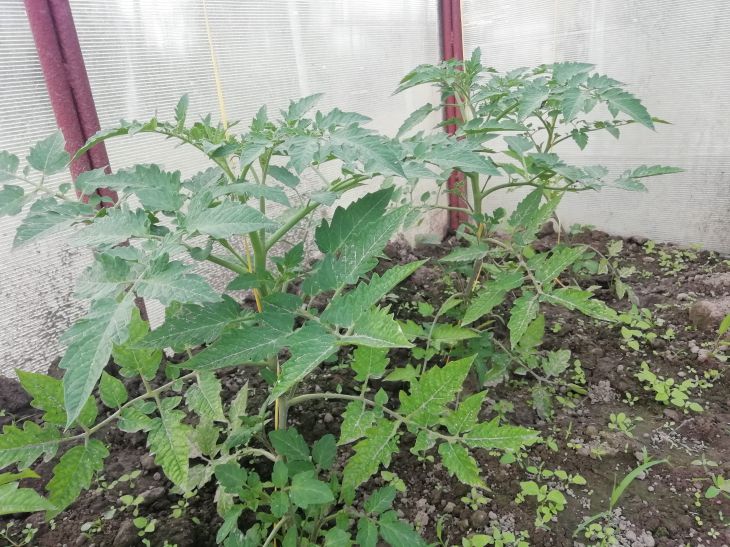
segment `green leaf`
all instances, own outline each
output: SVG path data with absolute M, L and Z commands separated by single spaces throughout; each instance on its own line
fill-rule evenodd
M 320 142 L 318 138 L 307 135 L 298 135 L 286 140 L 285 147 L 289 155 L 290 163 L 291 167 L 298 173 L 302 173 L 314 160 L 318 154 L 320 146 Z
M 382 377 L 389 362 L 386 349 L 375 348 L 362 346 L 355 349 L 353 353 L 353 359 L 351 367 L 356 374 L 355 379 L 360 382 L 365 382 L 371 378 L 376 379 Z
M 11 216 L 16 215 L 22 211 L 25 199 L 24 189 L 22 187 L 15 185 L 5 184 L 0 191 L 0 217 L 5 216 Z M 2 156 L 0 156 L 0 163 L 2 160 Z M 0 170 L 2 167 L 0 164 Z
M 15 463 L 18 468 L 26 468 L 33 464 L 40 456 L 45 455 L 45 461 L 50 460 L 56 453 L 60 439 L 60 434 L 56 428 L 46 425 L 42 428 L 34 422 L 24 421 L 22 430 L 15 425 L 4 425 L 3 433 L 0 437 L 0 469 Z
M 105 372 L 102 372 L 99 389 L 99 393 L 101 400 L 107 407 L 115 409 L 121 407 L 128 399 L 128 393 L 123 383 L 118 379 Z
M 593 318 L 605 321 L 614 322 L 618 320 L 618 316 L 615 310 L 614 310 L 601 301 L 591 298 L 594 294 L 590 291 L 585 291 L 572 287 L 555 289 L 552 293 L 542 295 L 541 299 L 545 302 L 563 307 L 570 310 L 577 310 Z
M 419 379 L 411 384 L 411 390 L 410 395 L 402 391 L 399 396 L 401 405 L 399 412 L 407 417 L 408 421 L 421 425 L 426 426 L 437 422 L 447 403 L 451 402 L 462 388 L 465 379 L 474 360 L 474 355 L 462 359 L 450 362 L 443 367 L 433 367 L 424 372 Z
M 136 165 L 132 168 L 119 170 L 115 173 L 104 176 L 100 173 L 96 180 L 90 181 L 93 186 L 105 187 L 122 192 L 133 193 L 137 196 L 145 209 L 156 211 L 178 211 L 182 205 L 183 199 L 180 193 L 181 185 L 181 176 L 179 171 L 171 172 L 162 171 L 158 165 Z
M 160 466 L 167 477 L 177 486 L 185 490 L 187 487 L 189 467 L 189 450 L 188 437 L 190 433 L 190 427 L 181 421 L 187 416 L 184 411 L 174 409 L 180 402 L 180 397 L 169 397 L 161 400 L 158 405 L 159 417 L 153 420 L 151 429 L 148 434 L 147 445 L 155 458 L 155 462 Z
M 226 510 L 223 516 L 223 522 L 219 528 L 216 535 L 216 544 L 222 544 L 234 531 L 238 531 L 238 521 L 243 511 L 244 507 L 241 505 L 237 505 Z M 236 547 L 235 543 L 233 547 Z
M 3 182 L 14 179 L 19 166 L 19 159 L 17 156 L 6 151 L 0 151 L 0 182 Z
M 373 522 L 366 518 L 360 518 L 358 522 L 356 540 L 356 544 L 361 547 L 376 547 L 378 538 L 378 531 L 377 527 Z
M 148 401 L 142 402 L 140 401 L 124 408 L 121 413 L 117 425 L 120 430 L 130 433 L 134 433 L 140 431 L 148 432 L 153 426 L 153 419 L 147 415 L 153 412 L 156 407 L 154 401 Z
M 315 238 L 318 248 L 324 253 L 336 253 L 362 236 L 363 232 L 381 220 L 385 213 L 386 208 L 392 199 L 393 188 L 389 187 L 365 195 L 344 208 L 338 206 L 333 215 L 331 221 L 324 220 L 315 231 Z
M 449 472 L 450 475 L 455 477 L 464 484 L 471 486 L 483 488 L 487 487 L 481 478 L 478 464 L 463 446 L 459 444 L 441 443 L 438 448 L 443 464 Z
M 517 426 L 507 425 L 500 425 L 498 416 L 490 421 L 478 424 L 472 431 L 468 432 L 464 438 L 464 442 L 469 446 L 473 448 L 477 448 L 507 450 L 515 451 L 538 442 L 539 436 L 537 431 Z
M 171 347 L 177 349 L 191 348 L 204 344 L 209 344 L 219 337 L 225 328 L 237 320 L 240 313 L 240 306 L 231 298 L 224 295 L 222 301 L 200 305 L 183 305 L 167 317 L 165 323 L 137 342 L 137 347 L 150 348 L 160 348 Z
M 34 202 L 31 206 L 28 214 L 18 227 L 13 243 L 13 248 L 17 248 L 41 237 L 70 226 L 74 222 L 84 215 L 90 215 L 94 213 L 94 209 L 88 205 L 80 202 L 65 202 L 59 203 L 55 198 L 45 197 Z
M 562 101 L 562 113 L 565 121 L 568 122 L 573 120 L 578 113 L 582 111 L 587 99 L 589 98 L 584 91 L 576 87 L 569 87 L 563 92 Z
M 583 255 L 585 251 L 585 247 L 581 246 L 573 247 L 560 247 L 553 250 L 551 256 L 536 268 L 534 274 L 535 279 L 540 283 L 552 282 L 570 266 Z
M 325 470 L 329 470 L 333 464 L 336 456 L 337 446 L 335 438 L 332 434 L 326 434 L 315 442 L 312 448 L 312 456 L 315 463 Z
M 365 436 L 368 430 L 373 424 L 376 418 L 375 413 L 367 408 L 363 402 L 355 401 L 351 401 L 347 406 L 343 414 L 343 421 L 340 430 L 340 438 L 338 442 L 339 445 L 344 445 L 359 439 Z
M 55 506 L 48 500 L 39 495 L 35 490 L 28 488 L 20 488 L 18 483 L 14 482 L 0 485 L 0 515 L 11 515 L 17 513 L 27 513 L 41 511 L 51 511 L 55 510 Z
M 317 104 L 324 94 L 322 93 L 317 93 L 299 99 L 290 101 L 286 112 L 282 111 L 285 121 L 297 121 Z
M 489 251 L 487 247 L 482 245 L 471 245 L 467 247 L 458 247 L 445 256 L 439 259 L 439 261 L 448 263 L 455 262 L 473 262 L 485 257 Z
M 328 484 L 315 478 L 307 473 L 301 473 L 293 477 L 289 493 L 291 501 L 299 507 L 306 508 L 312 505 L 316 505 L 328 503 L 334 501 L 334 497 Z
M 262 361 L 285 347 L 291 333 L 282 331 L 267 325 L 255 327 L 247 327 L 239 329 L 226 330 L 220 338 L 210 346 L 183 363 L 183 367 L 194 370 L 211 370 L 253 362 Z
M 128 286 L 134 275 L 132 262 L 110 252 L 96 254 L 91 265 L 84 270 L 76 283 L 75 295 L 79 298 L 93 300 L 119 296 Z
M 396 490 L 393 486 L 388 485 L 380 488 L 371 493 L 366 500 L 364 504 L 364 508 L 367 513 L 374 515 L 378 515 L 386 511 L 391 509 L 397 493 Z
M 571 351 L 566 349 L 557 350 L 549 352 L 546 359 L 542 362 L 542 369 L 547 377 L 557 377 L 570 366 Z
M 289 475 L 288 474 L 288 468 L 283 460 L 278 460 L 274 463 L 273 467 L 271 479 L 274 486 L 278 488 L 282 488 L 286 486 L 288 482 Z
M 534 349 L 542 343 L 544 337 L 545 327 L 545 318 L 544 314 L 539 314 L 536 319 L 531 322 L 519 342 L 519 346 L 522 351 L 530 351 Z
M 0 486 L 13 482 L 19 481 L 23 479 L 31 478 L 35 479 L 42 478 L 36 472 L 30 469 L 24 469 L 17 473 L 6 472 L 4 473 L 0 473 Z
M 379 526 L 380 534 L 387 543 L 394 547 L 426 547 L 427 543 L 421 537 L 409 524 L 399 520 L 394 516 L 388 519 L 385 515 L 379 520 Z
M 153 298 L 159 300 L 165 307 L 173 302 L 188 303 L 203 303 L 220 301 L 221 297 L 209 284 L 203 277 L 197 274 L 187 273 L 192 267 L 179 261 L 170 261 L 168 254 L 163 254 L 151 261 L 142 277 L 136 282 L 136 291 L 139 296 L 146 298 Z
M 62 381 L 47 375 L 19 370 L 15 371 L 24 390 L 33 397 L 31 406 L 44 411 L 43 420 L 48 423 L 56 425 L 66 425 L 67 418 L 65 410 L 63 386 Z M 96 402 L 93 397 L 89 397 L 78 418 L 78 423 L 89 428 L 94 422 L 97 416 Z
M 274 448 L 278 454 L 285 457 L 289 461 L 308 461 L 310 456 L 309 447 L 301 434 L 295 428 L 273 430 L 269 434 L 269 438 Z
M 542 103 L 549 97 L 549 89 L 543 82 L 529 82 L 523 89 L 518 98 L 518 120 L 521 121 L 528 117 L 541 107 Z
M 567 83 L 576 76 L 585 74 L 595 68 L 595 65 L 587 63 L 573 62 L 561 62 L 559 63 L 555 63 L 550 67 L 552 68 L 553 78 L 557 83 L 562 85 Z
M 730 330 L 730 314 L 729 314 L 724 317 L 724 318 L 720 324 L 717 331 L 718 336 L 722 336 L 723 335 Z
M 403 223 L 409 211 L 406 206 L 392 211 L 381 217 L 379 222 L 364 227 L 365 232 L 357 233 L 339 253 L 330 250 L 323 260 L 318 264 L 309 278 L 305 278 L 301 289 L 307 294 L 316 294 L 323 291 L 338 288 L 344 285 L 355 283 L 360 277 L 374 268 L 378 262 L 376 256 L 381 253 L 388 242 L 395 234 Z
M 64 170 L 70 159 L 69 155 L 65 149 L 65 142 L 61 132 L 57 131 L 34 145 L 30 150 L 27 160 L 28 164 L 36 170 L 48 175 L 58 173 Z
M 72 244 L 79 246 L 90 246 L 113 245 L 121 243 L 133 237 L 143 237 L 149 233 L 149 219 L 143 210 L 134 211 L 124 208 L 105 209 L 106 215 L 100 218 L 96 218 L 91 224 L 75 234 L 72 238 Z
M 405 173 L 402 166 L 397 152 L 398 150 L 391 142 L 375 134 L 371 131 L 356 125 L 351 125 L 336 129 L 330 133 L 331 143 L 334 149 L 334 154 L 345 162 L 357 160 L 362 162 L 367 170 L 374 171 L 384 175 L 394 175 L 405 177 Z
M 276 491 L 271 494 L 270 503 L 271 510 L 272 514 L 275 518 L 281 518 L 289 509 L 289 498 L 286 492 L 282 491 Z
M 321 320 L 348 329 L 354 326 L 355 322 L 372 307 L 421 266 L 426 261 L 418 261 L 407 264 L 395 266 L 389 269 L 381 277 L 378 273 L 373 274 L 369 281 L 361 281 L 352 291 L 334 297 L 321 315 Z
M 283 167 L 279 166 L 269 165 L 268 170 L 268 174 L 276 180 L 280 182 L 286 186 L 290 188 L 295 188 L 301 180 L 287 169 Z
M 435 326 L 431 332 L 431 340 L 434 346 L 438 349 L 440 349 L 442 345 L 454 345 L 459 342 L 477 337 L 477 333 L 470 329 L 446 323 L 440 323 Z
M 414 346 L 405 336 L 399 324 L 389 312 L 387 308 L 375 307 L 365 311 L 355 322 L 352 334 L 341 337 L 341 340 L 350 344 L 367 346 L 377 348 L 394 348 L 401 347 L 406 348 Z
M 105 458 L 110 454 L 103 443 L 95 439 L 88 439 L 85 444 L 72 447 L 62 456 L 59 462 L 53 469 L 53 477 L 47 484 L 46 488 L 49 493 L 49 500 L 55 508 L 48 513 L 51 517 L 57 515 L 77 499 L 82 490 L 88 489 L 91 485 L 94 474 L 102 470 Z
M 123 344 L 114 346 L 112 352 L 113 359 L 120 367 L 122 376 L 130 377 L 136 375 L 140 375 L 147 380 L 154 379 L 162 358 L 162 350 L 139 347 L 140 340 L 144 340 L 149 331 L 149 323 L 141 319 L 139 310 L 135 308 L 132 313 L 127 339 Z
M 448 414 L 442 419 L 442 423 L 446 426 L 451 435 L 459 435 L 474 428 L 477 424 L 478 416 L 487 393 L 486 391 L 481 391 L 472 395 L 460 402 L 456 410 Z
M 432 104 L 428 103 L 414 111 L 409 115 L 400 127 L 396 135 L 396 138 L 400 138 L 406 133 L 424 121 L 436 108 Z
M 216 465 L 214 472 L 216 479 L 226 492 L 231 493 L 236 493 L 240 492 L 241 488 L 245 486 L 248 476 L 248 472 L 244 469 L 236 462 L 229 462 Z
M 468 307 L 461 322 L 463 325 L 467 325 L 489 313 L 497 306 L 503 302 L 508 292 L 521 286 L 523 282 L 523 276 L 521 272 L 501 272 L 495 279 L 486 283 L 479 291 L 474 299 Z
M 457 169 L 463 172 L 471 172 L 495 176 L 499 176 L 502 174 L 492 161 L 479 153 L 473 151 L 469 141 L 456 140 L 452 138 L 442 145 L 437 145 L 432 148 L 427 156 L 427 160 L 445 170 Z
M 79 416 L 109 360 L 113 345 L 124 342 L 127 337 L 129 324 L 134 306 L 132 298 L 127 295 L 119 303 L 112 299 L 104 299 L 94 302 L 88 314 L 82 319 L 78 321 L 62 336 L 61 341 L 67 345 L 67 349 L 59 365 L 60 368 L 66 371 L 63 378 L 64 398 L 67 415 L 67 426 L 71 425 Z
M 246 195 L 255 198 L 263 198 L 269 201 L 289 207 L 290 203 L 286 193 L 280 188 L 262 184 L 250 183 L 237 183 L 230 185 L 222 186 L 215 194 L 215 196 L 225 194 Z
M 525 291 L 520 297 L 516 299 L 512 308 L 508 326 L 510 334 L 510 343 L 513 350 L 516 347 L 524 334 L 525 334 L 530 324 L 537 316 L 539 308 L 539 297 L 530 291 Z
M 602 92 L 601 96 L 608 104 L 610 108 L 623 112 L 629 116 L 634 120 L 651 129 L 654 129 L 654 124 L 650 115 L 639 99 L 638 99 L 630 93 L 621 89 L 615 88 Z
M 174 114 L 176 123 L 178 129 L 182 129 L 185 124 L 187 113 L 189 105 L 189 97 L 187 93 L 181 96 L 175 108 Z
M 684 169 L 676 167 L 668 166 L 654 165 L 652 166 L 642 165 L 631 171 L 630 178 L 643 178 L 661 175 L 679 173 L 684 172 Z
M 227 239 L 234 235 L 244 235 L 262 229 L 268 229 L 274 227 L 275 223 L 266 217 L 258 210 L 248 206 L 230 201 L 225 201 L 218 206 L 211 208 L 204 208 L 190 212 L 185 219 L 183 227 L 191 233 L 197 232 L 210 235 L 217 239 Z
M 291 356 L 281 367 L 281 373 L 268 399 L 272 400 L 282 395 L 291 389 L 313 371 L 316 367 L 335 353 L 337 349 L 336 338 L 315 323 L 307 323 L 305 326 L 293 333 L 288 340 Z
M 367 432 L 366 438 L 358 442 L 354 447 L 355 454 L 349 459 L 343 470 L 342 490 L 345 500 L 350 500 L 354 498 L 355 489 L 377 472 L 381 465 L 388 468 L 393 453 L 398 450 L 397 435 L 400 423 L 380 418 Z
M 223 410 L 221 395 L 222 385 L 214 373 L 207 371 L 199 371 L 196 375 L 197 379 L 197 383 L 189 387 L 185 394 L 186 402 L 189 408 L 195 412 L 202 418 L 208 418 L 214 421 L 218 421 L 225 422 L 226 420 Z

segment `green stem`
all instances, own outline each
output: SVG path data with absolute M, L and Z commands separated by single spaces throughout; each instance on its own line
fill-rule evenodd
M 289 515 L 286 515 L 279 520 L 272 529 L 268 536 L 263 544 L 263 547 L 267 547 L 270 543 L 271 544 L 280 528 L 282 527 L 289 518 Z
M 526 186 L 530 186 L 536 188 L 540 188 L 544 190 L 579 192 L 588 190 L 591 188 L 570 188 L 577 182 L 571 181 L 570 184 L 564 187 L 555 187 L 547 186 L 530 181 L 509 183 L 493 186 L 485 191 L 482 196 L 483 198 L 492 193 L 501 189 Z
M 267 252 L 296 225 L 304 218 L 320 206 L 318 203 L 312 203 L 311 201 L 301 208 L 283 225 L 270 236 L 267 241 L 264 248 Z
M 210 254 L 206 259 L 206 260 L 226 268 L 236 273 L 241 274 L 249 274 L 248 269 L 243 266 L 240 266 L 234 263 L 212 254 Z
M 254 272 L 257 274 L 262 274 L 266 271 L 267 259 L 267 250 L 258 233 L 252 231 L 249 235 L 251 241 L 254 257 Z M 265 297 L 268 291 L 264 284 L 260 288 L 261 295 Z
M 466 176 L 469 178 L 472 192 L 473 200 L 473 215 L 482 215 L 482 201 L 484 197 L 481 192 L 479 184 L 479 177 L 478 173 L 470 173 Z

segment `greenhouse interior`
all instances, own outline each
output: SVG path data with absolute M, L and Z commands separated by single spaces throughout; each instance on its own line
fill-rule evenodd
M 368 0 L 0 0 L 0 280 L 0 546 L 175 547 L 438 546 L 451 547 L 663 547 L 730 546 L 730 346 L 730 1 L 663 0 Z

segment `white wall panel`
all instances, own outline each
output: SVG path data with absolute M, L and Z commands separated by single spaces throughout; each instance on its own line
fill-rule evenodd
M 465 55 L 481 46 L 483 62 L 500 70 L 569 60 L 595 63 L 599 71 L 624 82 L 642 99 L 652 114 L 673 122 L 673 126 L 659 125 L 655 133 L 640 127 L 623 128 L 620 142 L 607 135 L 592 139 L 584 153 L 571 142 L 565 142 L 562 151 L 568 161 L 578 164 L 604 164 L 615 172 L 644 163 L 681 166 L 685 173 L 647 180 L 648 194 L 608 191 L 570 195 L 558 211 L 564 223 L 591 224 L 617 235 L 636 235 L 685 244 L 701 244 L 707 248 L 730 252 L 730 106 L 730 70 L 726 67 L 730 54 L 730 2 L 723 0 L 563 0 L 523 0 L 517 1 L 463 0 Z M 517 197 L 502 195 L 493 205 L 512 205 Z

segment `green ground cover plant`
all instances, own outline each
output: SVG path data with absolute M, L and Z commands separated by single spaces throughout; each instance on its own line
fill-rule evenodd
M 124 122 L 93 137 L 77 155 L 110 138 L 153 132 L 199 150 L 212 166 L 188 179 L 157 165 L 138 165 L 109 174 L 99 170 L 82 174 L 75 183 L 51 189 L 46 178 L 65 170 L 70 158 L 58 133 L 32 146 L 23 171 L 16 155 L 0 152 L 0 214 L 23 215 L 14 240 L 17 250 L 48 234 L 65 230 L 70 244 L 93 250 L 93 261 L 77 282 L 76 296 L 88 302 L 88 313 L 63 335 L 62 379 L 18 370 L 19 380 L 43 418 L 5 425 L 0 441 L 0 514 L 41 511 L 50 519 L 69 507 L 103 470 L 110 452 L 101 435 L 107 427 L 146 435 L 148 449 L 176 491 L 187 499 L 212 482 L 221 525 L 216 540 L 221 545 L 375 545 L 382 540 L 393 546 L 426 544 L 411 524 L 400 519 L 393 508 L 398 481 L 376 489 L 363 487 L 403 450 L 438 463 L 480 497 L 487 486 L 474 453 L 500 454 L 502 463 L 524 462 L 527 447 L 543 441 L 535 430 L 510 424 L 503 413 L 483 421 L 487 387 L 515 375 L 532 380 L 532 401 L 541 418 L 551 418 L 554 399 L 565 405 L 585 393 L 582 369 L 569 350 L 540 350 L 545 328 L 544 305 L 576 310 L 595 320 L 616 323 L 619 315 L 579 284 L 580 271 L 596 254 L 585 246 L 560 245 L 545 253 L 532 247 L 543 224 L 554 219 L 564 193 L 611 186 L 640 191 L 643 178 L 678 171 L 669 167 L 638 167 L 607 183 L 604 168 L 571 166 L 562 161 L 553 147 L 570 138 L 583 149 L 591 132 L 601 130 L 617 135 L 622 125 L 658 123 L 619 82 L 593 73 L 590 64 L 564 63 L 501 75 L 482 66 L 477 52 L 468 62 L 419 67 L 404 78 L 399 91 L 423 83 L 437 83 L 444 98 L 454 96 L 463 114 L 454 137 L 436 131 L 404 137 L 440 105 L 427 105 L 410 116 L 395 139 L 365 129 L 366 116 L 337 109 L 311 114 L 319 95 L 294 101 L 274 119 L 262 107 L 245 132 L 213 124 L 209 117 L 190 123 L 186 96 L 176 106 L 174 121 Z M 434 205 L 429 195 L 419 204 L 411 200 L 419 180 L 436 179 L 442 186 L 455 168 L 466 174 L 471 191 L 468 220 L 457 232 L 465 244 L 443 259 L 458 281 L 441 306 L 418 306 L 423 322 L 396 319 L 385 297 L 424 264 L 420 260 L 373 273 L 388 241 Z M 289 409 L 316 401 L 346 403 L 340 433 L 309 440 L 289 424 Z M 247 384 L 229 401 L 222 399 L 221 371 L 244 366 L 263 379 L 267 394 L 256 399 Z M 308 380 L 317 369 L 344 365 L 355 378 L 340 391 L 316 392 Z M 525 496 L 536 496 L 543 524 L 564 508 L 560 491 L 525 482 Z M 487 197 L 497 190 L 532 189 L 511 214 L 499 209 L 488 213 Z M 217 290 L 195 270 L 196 261 L 209 263 L 233 275 L 225 290 Z M 56 458 L 45 496 L 19 482 L 37 479 L 35 464 Z M 135 304 L 153 299 L 165 307 L 165 323 L 152 330 Z M 322 221 L 317 211 L 359 187 L 358 197 Z M 156 527 L 127 499 L 143 542 Z M 404 388 L 393 398 L 380 385 L 382 379 L 402 381 Z M 598 123 L 584 120 L 601 103 L 612 116 Z M 234 298 L 241 291 L 253 291 L 256 309 L 245 308 Z M 95 193 L 105 187 L 118 193 L 115 201 Z M 477 375 L 479 390 L 464 389 L 470 375 Z M 409 355 L 405 364 L 392 358 L 397 351 Z M 314 188 L 301 183 L 306 177 L 320 181 Z M 173 350 L 180 359 L 166 359 L 164 350 Z M 523 535 L 498 540 L 522 543 Z M 313 243 L 316 259 L 305 258 Z M 507 148 L 490 148 L 500 138 Z

